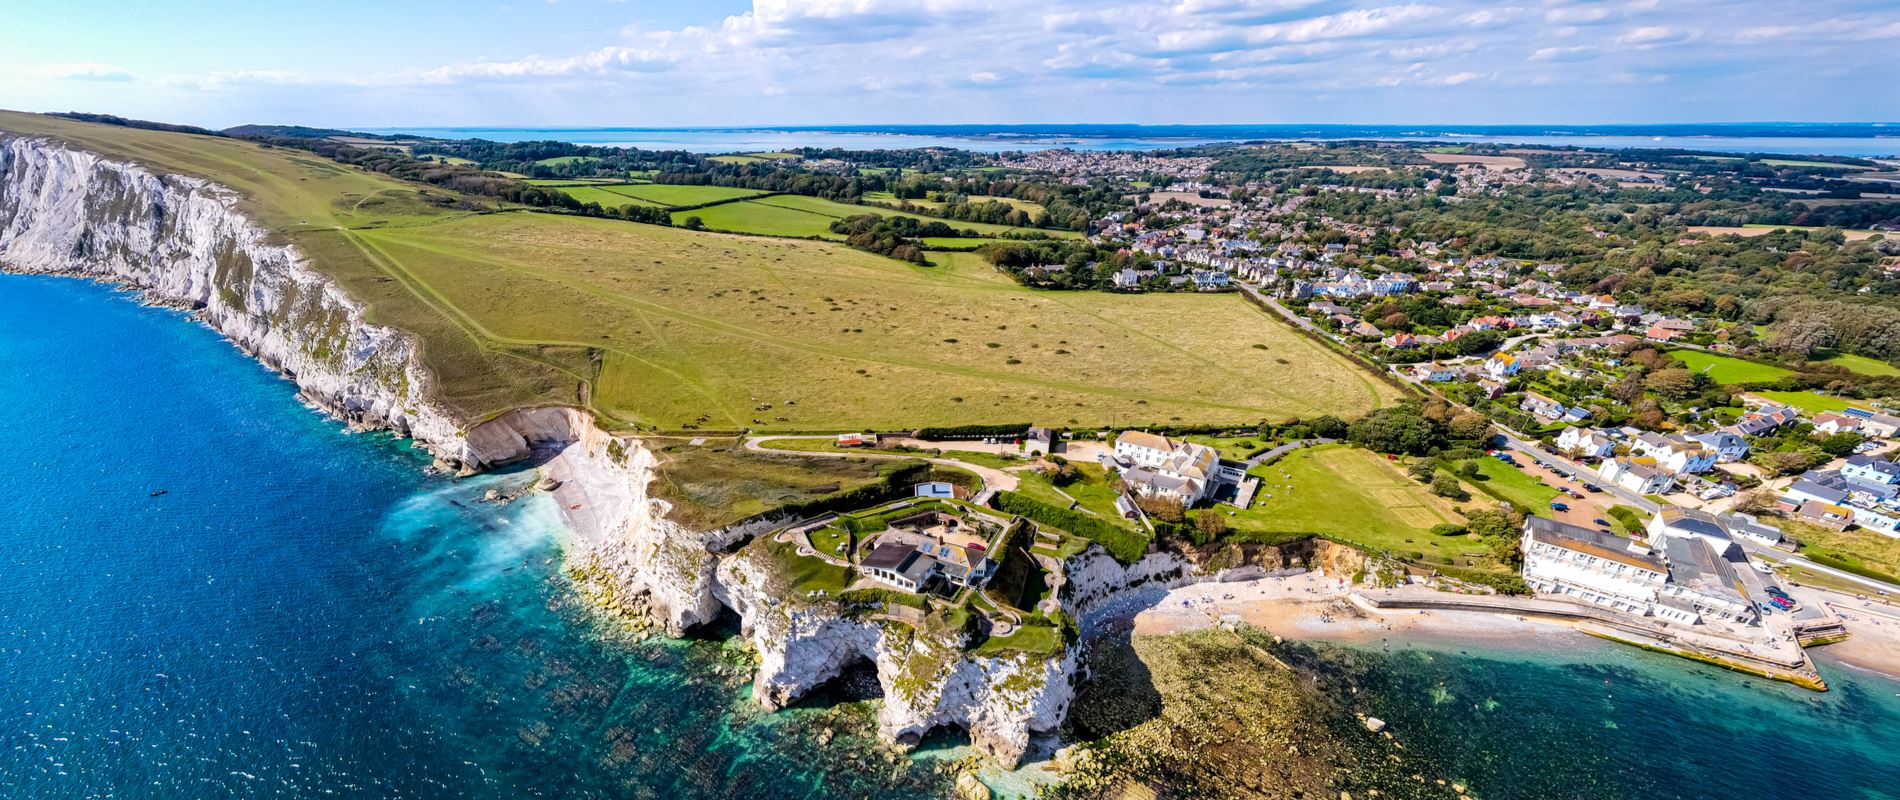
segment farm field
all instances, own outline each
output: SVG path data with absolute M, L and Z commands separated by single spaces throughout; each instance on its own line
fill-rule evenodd
M 1727 385 L 1772 381 L 1791 375 L 1793 371 L 1780 367 L 1698 350 L 1675 350 L 1668 353 L 1692 372 L 1706 374 L 1717 383 Z
M 1526 167 L 1525 159 L 1515 156 L 1467 155 L 1460 153 L 1426 152 L 1419 154 L 1428 162 L 1442 164 L 1478 164 L 1489 170 L 1502 170 L 1521 169 Z
M 617 193 L 647 201 L 652 204 L 669 207 L 690 206 L 756 196 L 765 193 L 758 190 L 715 186 L 660 184 L 647 183 L 618 186 L 614 189 Z
M 674 213 L 674 225 L 682 224 L 687 216 L 699 216 L 706 227 L 721 231 L 791 237 L 839 239 L 843 237 L 828 230 L 832 221 L 855 215 L 868 214 L 929 220 L 936 219 L 921 215 L 896 212 L 881 207 L 847 204 L 813 197 L 792 195 L 775 196 Z M 1014 231 L 1025 232 L 1034 230 L 979 223 L 943 220 L 959 230 L 968 229 L 991 235 Z M 1079 234 L 1065 231 L 1044 231 L 1050 235 L 1072 237 Z
M 1805 160 L 1771 159 L 1760 159 L 1759 163 L 1772 166 L 1822 168 L 1852 170 L 1865 169 L 1862 166 L 1836 163 Z
M 592 162 L 598 159 L 582 156 L 562 156 L 540 159 L 533 163 L 550 166 Z
M 821 243 L 761 240 L 610 221 L 525 214 L 494 215 L 362 234 L 369 246 L 485 340 L 586 348 L 601 354 L 591 405 L 624 425 L 677 429 L 816 430 L 960 423 L 1001 418 L 1101 422 L 1117 419 L 1252 421 L 1265 417 L 1355 413 L 1392 398 L 1393 391 L 1233 296 L 1065 294 L 1034 292 L 958 263 L 950 269 L 914 266 Z M 1270 349 L 1236 357 L 1221 341 L 1265 341 Z M 1193 320 L 1193 325 L 1154 325 L 1156 319 Z
M 782 152 L 767 152 L 763 153 L 729 154 L 713 156 L 709 160 L 724 163 L 745 164 L 781 160 L 797 160 L 801 158 L 798 154 Z
M 267 149 L 239 141 L 0 112 L 0 129 L 69 139 L 106 155 L 218 181 L 245 195 L 239 206 L 299 248 L 369 308 L 370 320 L 417 335 L 443 401 L 475 420 L 528 405 L 585 404 L 613 428 L 676 431 L 688 429 L 835 430 L 1029 419 L 1053 425 L 1186 421 L 1227 424 L 1327 413 L 1348 417 L 1395 399 L 1397 392 L 1233 295 L 1041 293 L 1018 286 L 970 253 L 932 253 L 935 266 L 915 266 L 826 243 L 721 235 L 609 220 L 525 212 L 476 214 L 496 205 L 486 198 L 459 209 L 430 201 L 445 194 L 286 149 Z M 795 210 L 749 201 L 712 207 L 707 212 L 741 206 Z
M 1427 487 L 1409 478 L 1398 466 L 1367 450 L 1339 445 L 1324 445 L 1302 449 L 1250 471 L 1263 479 L 1252 506 L 1229 517 L 1234 530 L 1325 534 L 1378 551 L 1423 552 L 1443 560 L 1480 547 L 1462 537 L 1440 537 L 1429 532 L 1432 526 L 1443 523 L 1463 524 L 1464 520 L 1446 499 L 1431 495 Z M 1225 507 L 1215 507 L 1216 514 L 1229 510 Z
M 1771 401 L 1791 406 L 1811 414 L 1826 411 L 1843 411 L 1849 408 L 1866 407 L 1866 403 L 1859 403 L 1838 397 L 1805 391 L 1760 391 L 1749 393 Z
M 905 203 L 939 212 L 946 204 L 935 200 L 918 199 L 900 200 L 889 192 L 868 192 L 863 195 L 864 203 L 894 206 Z M 985 195 L 971 195 L 966 198 L 971 203 L 995 202 L 1000 203 L 1035 214 L 1042 213 L 1046 210 L 1041 204 L 1014 198 Z
M 1744 226 L 1692 226 L 1688 228 L 1689 232 L 1716 236 L 1730 234 L 1747 237 L 1764 235 L 1776 230 L 1795 230 L 1804 231 L 1821 230 L 1821 228 L 1809 226 L 1757 224 L 1749 224 Z M 1871 230 L 1843 229 L 1844 238 L 1849 241 L 1856 241 L 1869 238 L 1881 232 Z
M 1893 376 L 1900 375 L 1900 368 L 1890 363 L 1859 355 L 1841 353 L 1819 362 L 1844 367 L 1859 374 L 1873 376 Z
M 605 208 L 615 208 L 628 205 L 658 207 L 662 204 L 625 194 L 620 185 L 604 186 L 570 186 L 559 187 L 561 192 L 582 203 L 595 202 Z

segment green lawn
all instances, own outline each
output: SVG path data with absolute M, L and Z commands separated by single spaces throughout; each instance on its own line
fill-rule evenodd
M 852 545 L 852 536 L 850 532 L 834 526 L 828 526 L 809 532 L 808 537 L 815 549 L 838 558 L 849 560 L 849 552 Z
M 1467 481 L 1480 488 L 1473 491 L 1475 497 L 1491 494 L 1511 503 L 1517 508 L 1533 513 L 1549 514 L 1549 502 L 1558 497 L 1559 493 L 1557 489 L 1541 483 L 1533 476 L 1494 458 L 1485 457 L 1470 460 L 1464 463 L 1476 463 L 1482 480 Z
M 1448 501 L 1430 494 L 1426 486 L 1410 479 L 1399 466 L 1370 451 L 1339 445 L 1325 445 L 1297 450 L 1274 463 L 1255 468 L 1251 473 L 1263 479 L 1252 506 L 1228 518 L 1235 531 L 1325 534 L 1372 550 L 1403 553 L 1422 552 L 1441 562 L 1484 547 L 1463 537 L 1438 537 L 1429 532 L 1432 525 L 1465 522 Z M 1226 513 L 1226 507 L 1215 507 L 1213 513 Z
M 827 452 L 857 454 L 909 455 L 919 457 L 937 457 L 953 459 L 980 466 L 986 466 L 1000 469 L 1025 465 L 1024 460 L 988 451 L 956 449 L 957 442 L 947 442 L 937 443 L 940 454 L 931 454 L 922 449 L 898 448 L 845 447 L 837 445 L 834 438 L 796 438 L 768 439 L 761 442 L 759 446 L 767 449 L 794 452 Z
M 1780 367 L 1698 350 L 1674 350 L 1669 354 L 1693 372 L 1706 374 L 1717 383 L 1727 385 L 1772 381 L 1791 375 L 1792 371 Z
M 1808 391 L 1759 391 L 1750 393 L 1774 402 L 1791 406 L 1810 414 L 1826 411 L 1843 411 L 1849 408 L 1865 407 L 1866 404 L 1834 396 L 1818 394 Z
M 1024 625 L 1016 629 L 1008 636 L 988 638 L 972 651 L 979 655 L 992 655 L 1010 652 L 1023 652 L 1035 654 L 1053 654 L 1061 650 L 1061 634 L 1055 627 L 1048 625 Z
M 1222 437 L 1196 434 L 1182 437 L 1188 441 L 1213 447 L 1222 458 L 1234 461 L 1245 461 L 1256 452 L 1272 446 L 1273 442 L 1256 436 L 1244 437 Z
M 1073 462 L 1083 474 L 1082 479 L 1059 489 L 1041 474 L 1026 470 L 1019 473 L 1020 483 L 1016 491 L 1061 509 L 1071 507 L 1071 497 L 1084 508 L 1108 522 L 1131 528 L 1135 523 L 1124 520 L 1114 506 L 1117 493 L 1103 468 L 1099 465 Z
M 1900 368 L 1890 363 L 1859 355 L 1841 353 L 1819 362 L 1844 367 L 1859 374 L 1879 377 L 1900 375 Z

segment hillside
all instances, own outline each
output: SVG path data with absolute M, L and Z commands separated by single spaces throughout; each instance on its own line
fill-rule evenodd
M 445 401 L 475 419 L 525 405 L 586 404 L 621 427 L 810 430 L 1034 419 L 1063 425 L 1182 421 L 1239 422 L 1294 415 L 1354 414 L 1390 399 L 1394 391 L 1232 295 L 1137 296 L 1041 292 L 1017 286 L 969 255 L 935 254 L 936 266 L 914 266 L 826 243 L 753 238 L 515 210 L 340 165 L 310 154 L 223 138 L 142 130 L 1 112 L 0 131 L 57 138 L 108 157 L 138 162 L 158 171 L 206 177 L 245 194 L 244 208 L 370 305 L 372 320 L 418 334 Z

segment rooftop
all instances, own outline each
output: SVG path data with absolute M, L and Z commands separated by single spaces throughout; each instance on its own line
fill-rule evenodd
M 1615 535 L 1540 517 L 1527 518 L 1526 527 L 1532 540 L 1577 552 L 1584 553 L 1660 574 L 1666 574 L 1663 562 L 1652 555 L 1631 549 L 1642 546 L 1632 541 Z

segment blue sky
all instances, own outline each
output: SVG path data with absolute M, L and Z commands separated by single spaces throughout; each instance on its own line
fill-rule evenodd
M 941 0 L 551 0 L 288 3 L 178 0 L 173 3 L 7 0 L 0 40 L 0 107 L 39 111 L 84 110 L 221 127 L 250 121 L 346 126 L 448 125 L 615 125 L 638 126 L 895 123 L 1563 123 L 1900 120 L 1900 0 L 1509 2 L 1462 0 Z

